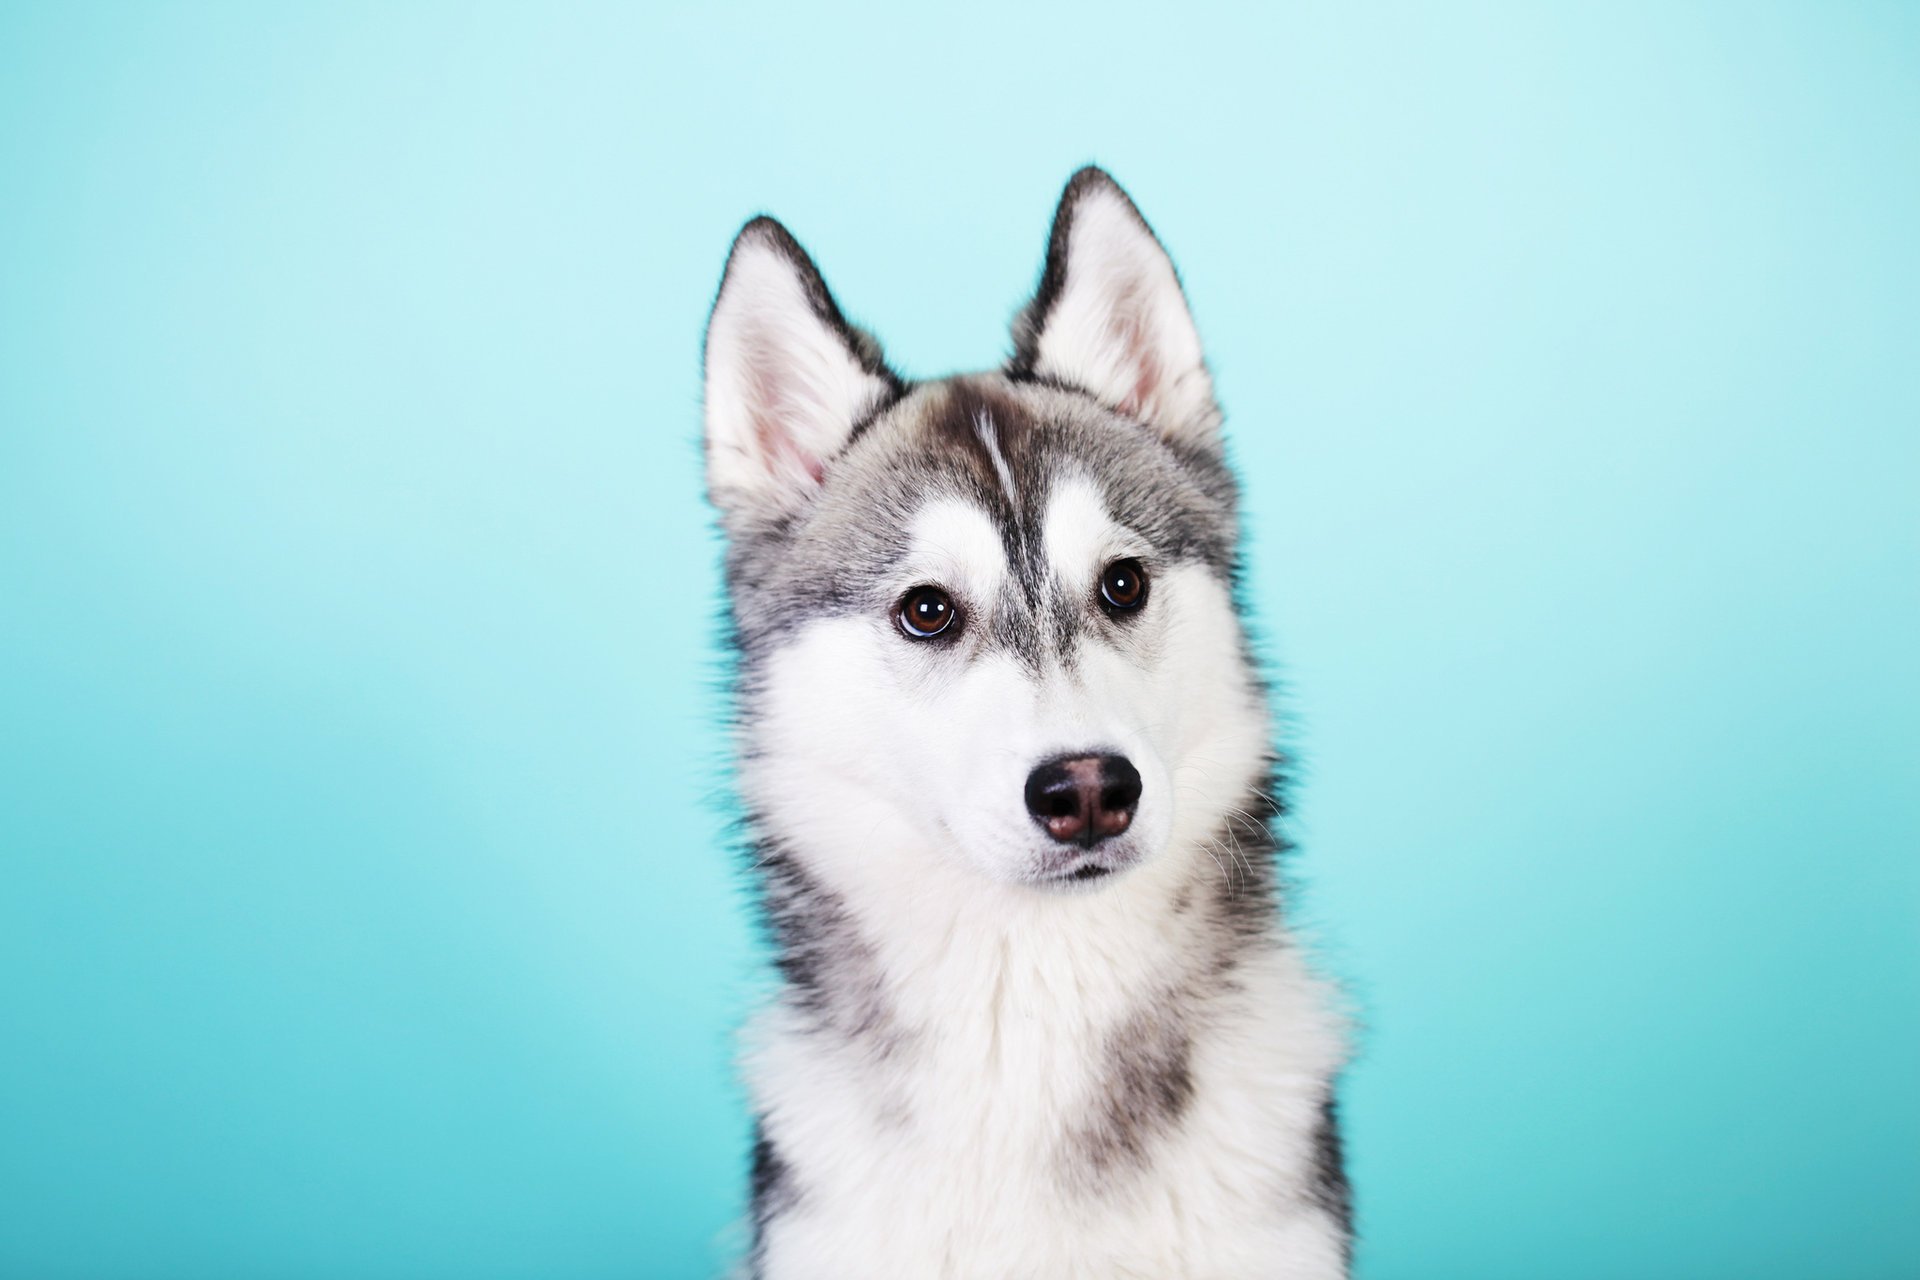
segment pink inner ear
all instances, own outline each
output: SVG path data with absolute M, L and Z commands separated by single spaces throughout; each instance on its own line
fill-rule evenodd
M 1119 407 L 1132 416 L 1147 421 L 1153 416 L 1155 396 L 1163 380 L 1163 371 L 1150 333 L 1145 322 L 1145 309 L 1137 291 L 1129 291 L 1116 300 L 1110 332 L 1113 339 L 1124 354 L 1126 366 L 1132 373 L 1132 388 Z
M 767 472 L 776 478 L 791 478 L 802 473 L 816 485 L 822 484 L 825 469 L 824 461 L 805 449 L 783 423 L 780 413 L 776 410 L 755 416 L 755 431 Z
M 772 369 L 769 359 L 749 360 L 750 378 L 750 412 L 759 454 L 769 475 L 775 478 L 789 478 L 803 474 L 817 486 L 824 480 L 824 460 L 813 455 L 801 442 L 792 428 L 803 412 L 784 382 Z
M 804 469 L 814 485 L 819 486 L 824 482 L 825 461 L 806 456 L 796 455 L 797 460 Z

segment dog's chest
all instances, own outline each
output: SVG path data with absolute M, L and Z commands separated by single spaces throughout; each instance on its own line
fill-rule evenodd
M 776 1012 L 763 1028 L 754 1088 L 789 1181 L 763 1230 L 765 1276 L 1121 1277 L 1270 1275 L 1273 1258 L 1297 1258 L 1285 1275 L 1338 1275 L 1339 1242 L 1307 1195 L 1314 1127 L 1339 1050 L 1338 1035 L 1311 980 L 1275 955 L 1196 1008 L 1154 1010 L 1035 974 L 1001 974 L 979 992 L 949 991 L 943 1018 L 893 1028 L 893 1038 L 860 1045 Z

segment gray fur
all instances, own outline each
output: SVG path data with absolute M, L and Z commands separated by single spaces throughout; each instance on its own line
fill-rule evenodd
M 905 1037 L 887 1007 L 884 978 L 871 949 L 837 896 L 810 878 L 776 843 L 763 844 L 755 866 L 760 878 L 762 912 L 789 1003 L 817 1020 L 823 1029 L 881 1056 L 896 1049 Z
M 1148 1001 L 1108 1037 L 1106 1072 L 1097 1081 L 1087 1117 L 1068 1128 L 1062 1151 L 1062 1177 L 1080 1190 L 1101 1194 L 1111 1190 L 1125 1172 L 1150 1162 L 1154 1142 L 1177 1125 L 1192 1099 L 1191 1051 L 1192 1041 L 1187 1019 L 1192 1002 L 1177 995 Z
M 1116 518 L 1144 536 L 1164 563 L 1196 561 L 1230 583 L 1238 538 L 1234 483 L 1221 455 L 1171 447 L 1144 425 L 1123 419 L 1082 392 L 985 373 L 917 384 L 865 426 L 828 465 L 819 495 L 803 512 L 733 534 L 726 561 L 732 618 L 750 688 L 754 658 L 784 634 L 783 618 L 886 610 L 892 602 L 887 571 L 903 554 L 912 511 L 931 498 L 947 494 L 975 502 L 1001 526 L 1016 588 L 1002 602 L 994 642 L 1031 661 L 1067 654 L 1087 615 L 1081 601 L 1054 600 L 1041 558 L 1039 524 L 1057 477 L 1085 473 L 1099 485 Z M 1010 502 L 973 422 L 980 413 L 991 416 L 1018 501 Z

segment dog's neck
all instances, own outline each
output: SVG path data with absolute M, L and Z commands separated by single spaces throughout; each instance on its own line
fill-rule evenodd
M 762 849 L 766 904 L 790 1002 L 822 1021 L 822 1028 L 889 1054 L 907 1049 L 968 1056 L 1020 1040 L 1026 1052 L 1045 1053 L 1048 1044 L 1083 1052 L 1158 1008 L 1196 1003 L 1242 951 L 1270 938 L 1271 896 L 1266 880 L 1248 875 L 1249 859 L 1268 857 L 1268 849 L 1231 849 L 1172 846 L 1140 866 L 1085 889 L 1061 891 L 991 883 L 970 869 L 946 864 L 936 850 L 916 850 L 913 857 L 878 856 L 874 851 Z

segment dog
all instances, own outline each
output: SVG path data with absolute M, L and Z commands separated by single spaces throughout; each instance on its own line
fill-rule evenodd
M 911 383 L 890 369 L 875 338 L 846 320 L 812 261 L 779 222 L 757 217 L 735 239 L 705 335 L 705 481 L 722 530 L 735 682 L 738 794 L 763 918 L 777 964 L 777 993 L 749 1025 L 744 1066 L 755 1115 L 748 1273 L 766 1280 L 1320 1278 L 1347 1276 L 1353 1232 L 1333 1095 L 1349 1036 L 1336 991 L 1314 971 L 1280 914 L 1277 764 L 1267 694 L 1238 606 L 1237 483 L 1227 464 L 1212 381 L 1174 265 L 1128 195 L 1099 168 L 1075 174 L 1057 205 L 1037 293 L 1014 320 L 1012 359 L 995 371 Z

